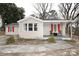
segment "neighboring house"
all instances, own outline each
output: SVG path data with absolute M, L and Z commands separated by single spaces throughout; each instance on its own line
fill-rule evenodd
M 18 31 L 19 27 L 18 23 L 11 23 L 13 24 L 9 24 L 5 26 L 5 34 L 8 35 L 18 35 Z
M 66 33 L 66 24 L 70 22 L 72 23 L 74 21 L 68 20 L 44 20 L 40 19 L 30 16 L 28 17 L 27 17 L 21 20 L 17 21 L 17 24 L 12 24 L 4 26 L 6 27 L 6 31 L 5 34 L 8 35 L 19 35 L 20 38 L 24 38 L 35 39 L 47 39 L 50 35 L 54 34 L 52 35 L 59 36 L 67 36 Z M 71 32 L 71 36 L 72 38 L 72 34 Z M 72 27 L 71 30 L 72 32 Z

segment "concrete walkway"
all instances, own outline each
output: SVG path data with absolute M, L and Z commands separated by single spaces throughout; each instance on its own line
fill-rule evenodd
M 63 41 L 58 41 L 55 43 L 46 44 L 32 45 L 6 45 L 0 46 L 0 53 L 14 53 L 27 52 L 40 52 L 52 50 L 65 49 L 67 49 L 73 47 L 73 46 Z

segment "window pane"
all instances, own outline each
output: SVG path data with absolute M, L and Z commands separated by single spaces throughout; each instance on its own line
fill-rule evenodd
M 25 28 L 27 31 L 27 24 L 25 24 Z
M 32 31 L 33 29 L 33 24 L 30 23 L 29 26 L 29 31 Z
M 35 23 L 34 26 L 34 31 L 37 31 L 37 23 Z

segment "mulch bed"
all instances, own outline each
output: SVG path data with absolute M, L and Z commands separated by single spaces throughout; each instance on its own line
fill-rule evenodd
M 17 45 L 27 45 L 28 44 L 33 45 L 31 44 L 35 45 L 40 44 L 45 44 L 50 43 L 46 40 L 42 40 L 32 39 L 19 39 L 14 43 L 12 44 Z

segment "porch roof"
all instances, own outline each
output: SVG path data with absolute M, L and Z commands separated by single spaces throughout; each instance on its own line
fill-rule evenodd
M 43 22 L 68 22 L 66 23 L 71 22 L 75 22 L 72 20 L 68 20 L 56 19 L 58 20 L 55 19 L 51 20 L 53 19 L 48 20 L 44 20 L 40 19 L 30 16 L 29 17 L 25 17 L 25 18 L 18 21 L 17 22 L 27 21 L 25 20 L 32 18 L 34 20 L 40 21 Z
M 46 20 L 42 21 L 45 23 L 46 21 L 46 23 L 51 22 L 67 22 L 65 23 L 71 22 L 75 22 L 72 20 Z

